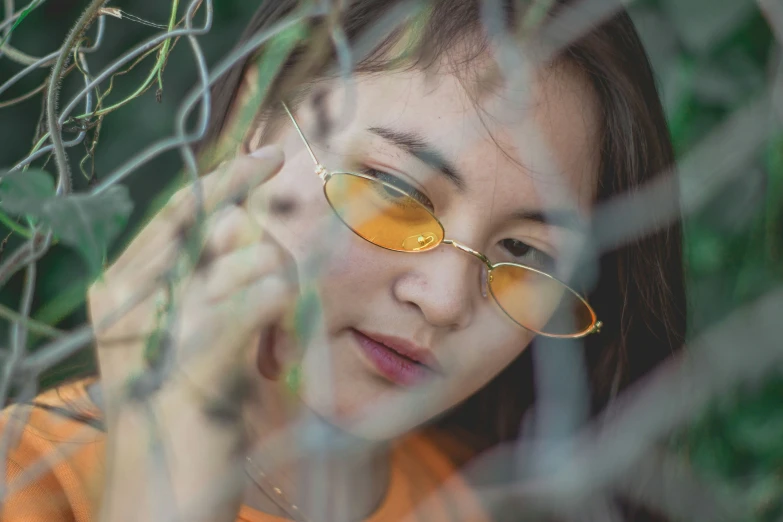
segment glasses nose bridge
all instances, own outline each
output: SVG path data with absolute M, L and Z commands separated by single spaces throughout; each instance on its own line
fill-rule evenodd
M 448 239 L 443 239 L 442 244 L 450 245 L 456 248 L 461 251 L 473 256 L 482 262 L 488 269 L 492 269 L 492 264 L 486 256 L 480 252 L 469 247 L 457 241 Z

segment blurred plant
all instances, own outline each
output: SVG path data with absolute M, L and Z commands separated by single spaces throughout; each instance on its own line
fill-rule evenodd
M 641 6 L 642 28 L 649 24 L 648 42 L 661 77 L 674 142 L 679 156 L 686 157 L 693 147 L 741 108 L 764 100 L 742 128 L 754 125 L 756 130 L 745 133 L 739 130 L 725 142 L 729 148 L 735 142 L 737 175 L 699 212 L 686 221 L 691 330 L 693 335 L 721 321 L 741 305 L 753 302 L 783 282 L 783 133 L 780 126 L 780 108 L 776 114 L 774 98 L 781 92 L 780 73 L 781 55 L 771 27 L 779 28 L 783 11 L 772 2 L 759 2 L 760 10 L 752 1 L 715 2 L 662 0 Z M 756 512 L 755 521 L 779 520 L 783 512 L 783 379 L 779 370 L 757 384 L 736 388 L 714 403 L 675 438 L 675 442 L 704 476 L 734 485 L 746 492 Z M 748 331 L 746 343 L 754 343 L 754 334 Z M 746 351 L 746 344 L 739 342 L 735 350 Z M 665 17 L 675 21 L 672 25 L 661 24 Z
M 168 27 L 151 23 L 116 8 L 104 8 L 105 0 L 94 0 L 76 23 L 61 49 L 42 59 L 33 59 L 11 47 L 9 41 L 12 33 L 44 0 L 36 0 L 18 13 L 8 12 L 4 26 L 14 22 L 5 32 L 0 49 L 9 58 L 27 66 L 24 70 L 0 86 L 0 94 L 32 70 L 55 63 L 48 80 L 28 93 L 2 103 L 0 107 L 9 107 L 41 92 L 46 101 L 33 147 L 25 158 L 10 170 L 25 172 L 36 159 L 45 154 L 44 167 L 54 155 L 58 164 L 57 195 L 49 177 L 44 171 L 3 176 L 0 204 L 0 220 L 10 231 L 28 239 L 30 246 L 41 240 L 48 245 L 53 236 L 82 251 L 93 277 L 100 272 L 108 245 L 124 227 L 132 209 L 132 204 L 125 188 L 120 186 L 111 186 L 110 193 L 73 196 L 69 195 L 71 184 L 69 165 L 60 132 L 75 131 L 78 135 L 69 146 L 85 140 L 89 143 L 86 154 L 79 163 L 80 170 L 91 185 L 95 185 L 94 156 L 99 140 L 103 119 L 108 114 L 126 105 L 143 94 L 157 81 L 156 97 L 160 100 L 163 94 L 163 71 L 169 55 L 179 36 L 166 38 L 144 50 L 131 65 L 110 75 L 107 88 L 102 92 L 99 81 L 94 81 L 88 70 L 85 53 L 93 52 L 99 46 L 104 34 L 104 16 L 126 19 L 166 29 L 170 32 L 183 25 L 183 20 L 177 22 L 178 0 L 173 0 Z M 57 120 L 57 102 L 62 83 L 74 70 L 82 75 L 86 84 L 85 113 Z M 105 103 L 113 88 L 115 78 L 126 74 L 155 52 L 157 58 L 147 78 L 132 94 L 109 105 Z M 87 47 L 89 39 L 84 35 L 97 19 L 99 23 L 94 45 Z M 7 279 L 15 265 L 7 262 L 0 269 L 0 284 Z M 92 159 L 93 166 L 89 174 L 85 169 L 85 164 Z M 27 227 L 20 224 L 19 219 L 25 219 Z

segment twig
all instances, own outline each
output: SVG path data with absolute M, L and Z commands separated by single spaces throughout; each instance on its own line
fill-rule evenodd
M 54 63 L 61 51 L 57 50 L 29 65 L 21 71 L 16 74 L 0 86 L 0 95 L 13 85 L 26 76 L 32 71 L 38 68 L 48 67 Z M 105 33 L 105 18 L 101 15 L 98 19 L 98 28 L 94 44 L 89 47 L 84 47 L 80 48 L 80 52 L 85 53 L 92 53 L 100 47 Z
M 113 312 L 107 315 L 100 323 L 93 325 L 87 324 L 43 346 L 27 357 L 21 364 L 21 371 L 26 372 L 32 375 L 37 375 L 72 355 L 94 340 L 96 333 L 108 328 L 136 306 L 147 298 L 159 288 L 160 281 L 153 281 L 130 298 Z
M 162 75 L 165 64 L 167 62 L 171 46 L 171 39 L 165 40 L 159 53 L 157 62 L 154 70 L 157 70 L 157 78 L 159 89 L 158 101 L 160 101 L 160 97 L 163 89 L 163 82 Z M 171 13 L 167 30 L 171 32 L 174 28 L 176 23 L 176 17 L 178 9 L 179 0 L 172 0 L 172 6 Z
M 0 266 L 0 287 L 2 287 L 10 277 L 20 269 L 30 263 L 36 261 L 45 254 L 51 243 L 53 237 L 51 232 L 44 233 L 36 232 L 33 237 L 15 251 L 13 255 Z
M 168 56 L 173 47 L 172 40 L 176 41 L 177 37 L 170 35 L 173 31 L 176 24 L 176 17 L 178 0 L 174 0 L 173 4 L 168 31 L 170 36 L 164 40 L 158 47 L 158 57 L 155 64 L 147 77 L 135 91 L 122 100 L 109 106 L 89 114 L 87 113 L 73 117 L 77 119 L 100 116 L 107 114 L 123 106 L 144 94 L 153 84 L 157 77 L 162 89 L 162 73 L 168 58 Z M 149 53 L 154 52 L 154 48 L 143 54 L 145 58 Z M 136 65 L 135 62 L 131 68 Z
M 135 155 L 132 160 L 117 169 L 105 177 L 99 185 L 92 189 L 92 193 L 101 193 L 161 153 L 181 146 L 184 140 L 190 143 L 199 140 L 204 130 L 199 134 L 183 137 L 172 137 L 165 139 Z M 210 86 L 229 70 L 235 63 L 250 54 L 259 46 L 271 38 L 299 22 L 304 16 L 300 16 L 290 19 L 256 35 L 240 48 L 231 53 L 214 67 L 209 79 Z M 184 128 L 184 123 L 193 107 L 201 97 L 201 88 L 189 93 L 183 102 L 178 115 L 178 128 Z M 183 29 L 182 34 L 189 33 Z
M 51 133 L 47 132 L 39 139 L 26 159 L 14 166 L 11 170 L 12 171 L 27 167 L 31 162 L 54 149 L 54 143 L 42 148 L 40 148 L 46 140 L 50 137 Z M 69 147 L 74 146 L 80 143 L 86 135 L 86 130 L 81 130 L 79 134 L 71 141 L 63 143 L 64 146 Z M 87 91 L 85 95 L 85 111 L 88 112 L 92 111 L 92 91 Z M 82 67 L 85 71 L 88 69 L 87 64 L 83 55 L 84 51 L 80 51 L 79 56 L 81 61 Z M 85 74 L 84 78 L 86 83 L 90 83 L 89 75 Z M 72 64 L 71 67 L 78 65 Z M 48 101 L 48 95 L 47 97 L 45 101 Z
M 201 84 L 200 96 L 201 100 L 201 112 L 198 124 L 198 131 L 193 138 L 200 139 L 206 132 L 211 109 L 211 98 L 209 74 L 205 58 L 198 42 L 195 32 L 191 32 L 187 37 L 195 56 L 199 79 Z M 179 117 L 176 123 L 177 134 L 183 139 L 179 149 L 187 170 L 193 182 L 198 180 L 198 168 L 196 159 L 189 145 L 186 135 L 185 127 L 186 119 Z M 193 183 L 199 224 L 203 221 L 204 216 L 203 209 L 203 196 L 200 183 Z M 192 31 L 192 18 L 199 3 L 194 2 L 189 8 L 185 22 L 186 28 Z M 211 26 L 213 13 L 211 3 L 207 3 L 206 10 L 206 19 L 203 32 L 208 31 Z
M 1 304 L 0 305 L 0 316 L 11 321 L 22 322 L 30 332 L 54 338 L 59 338 L 66 334 L 66 332 L 31 318 L 26 319 L 19 313 Z
M 0 103 L 0 109 L 8 107 L 16 104 L 26 100 L 45 90 L 47 83 L 46 81 L 34 89 L 24 94 L 17 97 Z
M 25 353 L 27 341 L 27 332 L 26 325 L 29 319 L 36 280 L 36 264 L 32 262 L 27 265 L 20 307 L 21 320 L 12 322 L 10 333 L 11 352 L 4 362 L 2 374 L 0 381 L 0 407 L 4 407 L 10 390 L 11 384 Z
M 0 24 L 0 30 L 2 30 L 4 35 L 10 33 L 12 24 L 14 24 L 29 8 L 34 6 L 38 7 L 47 0 L 33 0 L 25 7 L 14 13 L 12 7 L 11 11 L 6 11 L 4 20 Z
M 51 73 L 47 93 L 47 123 L 50 134 L 58 171 L 58 177 L 57 194 L 64 194 L 70 192 L 71 187 L 70 170 L 57 118 L 57 104 L 61 75 L 72 50 L 77 44 L 88 27 L 97 16 L 99 10 L 107 0 L 92 0 L 72 29 L 62 47 Z
M 33 10 L 40 6 L 43 0 L 34 0 L 24 8 L 17 13 L 13 13 L 14 5 L 13 0 L 5 0 L 5 19 L 2 25 L 4 29 L 4 33 L 0 40 L 0 57 L 4 54 L 14 61 L 23 65 L 28 65 L 38 60 L 39 58 L 31 56 L 10 46 L 10 41 L 12 33 L 15 29 L 27 16 Z
M 20 306 L 20 320 L 16 320 L 12 326 L 10 342 L 12 350 L 12 359 L 15 353 L 20 356 L 23 354 L 27 343 L 27 330 L 24 326 L 29 320 L 34 292 L 35 291 L 37 275 L 36 266 L 34 263 L 30 263 L 27 267 Z M 3 404 L 5 398 L 0 392 L 0 404 Z
M 138 56 L 147 52 L 168 39 L 186 35 L 191 32 L 186 29 L 180 29 L 152 37 L 144 43 L 127 52 L 96 76 L 78 93 L 73 97 L 60 116 L 60 124 L 64 123 L 70 114 L 75 108 L 84 96 L 98 85 L 107 79 L 114 73 L 124 65 Z M 195 32 L 201 29 L 194 29 Z
M 0 94 L 4 93 L 9 88 L 19 81 L 21 79 L 27 76 L 33 70 L 50 65 L 55 62 L 60 53 L 56 51 L 46 56 L 43 57 L 36 62 L 27 66 L 27 67 L 20 71 L 0 86 Z
M 19 224 L 1 210 L 0 211 L 0 222 L 13 232 L 23 237 L 30 239 L 33 237 L 33 233 Z
M 3 286 L 7 280 L 9 278 L 17 271 L 20 266 L 23 266 L 28 259 L 33 254 L 36 237 L 34 237 L 23 245 L 16 249 L 12 255 L 4 262 L 0 266 L 0 286 Z
M 10 100 L 7 100 L 3 102 L 0 102 L 0 109 L 8 107 L 16 104 L 26 100 L 34 96 L 39 93 L 44 92 L 48 84 L 48 80 L 45 80 L 43 83 L 31 91 Z M 73 70 L 74 66 L 72 63 L 71 65 L 67 67 L 63 75 L 66 76 Z

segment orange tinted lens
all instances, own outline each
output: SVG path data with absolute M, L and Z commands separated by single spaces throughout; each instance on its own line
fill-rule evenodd
M 443 238 L 443 229 L 437 220 L 426 207 L 404 192 L 392 186 L 373 179 L 350 173 L 334 173 L 325 184 L 324 190 L 329 203 L 343 222 L 357 234 L 368 241 L 387 249 L 407 252 L 426 251 L 439 245 Z
M 591 310 L 578 294 L 559 281 L 537 271 L 516 265 L 497 265 L 491 270 L 490 289 L 497 302 L 510 317 L 526 328 L 539 333 L 557 336 L 571 336 L 585 333 L 594 325 L 595 317 Z

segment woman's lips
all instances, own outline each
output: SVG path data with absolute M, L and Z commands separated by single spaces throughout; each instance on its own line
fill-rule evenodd
M 421 363 L 404 356 L 387 346 L 354 329 L 352 333 L 363 353 L 379 373 L 396 384 L 407 386 L 412 386 L 433 375 L 435 371 Z

